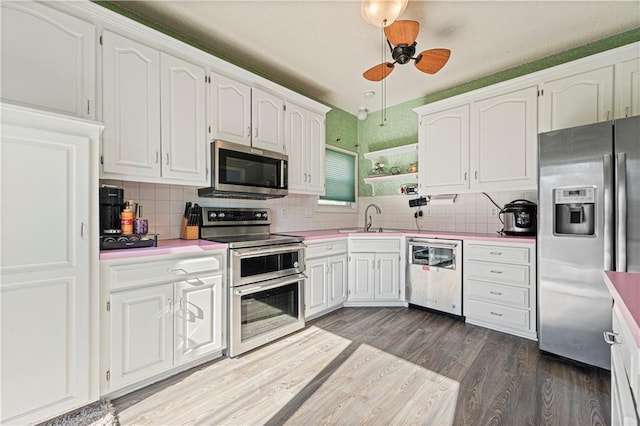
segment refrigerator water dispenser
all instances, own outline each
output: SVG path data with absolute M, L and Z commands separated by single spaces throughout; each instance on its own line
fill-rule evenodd
M 554 235 L 580 235 L 591 236 L 595 235 L 595 187 L 583 187 L 581 188 L 566 188 L 554 189 Z

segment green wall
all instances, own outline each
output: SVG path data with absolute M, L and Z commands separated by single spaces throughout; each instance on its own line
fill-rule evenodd
M 640 41 L 640 28 L 627 32 L 554 55 L 526 64 L 474 80 L 470 82 L 407 102 L 387 108 L 387 121 L 385 126 L 380 127 L 380 111 L 370 113 L 366 120 L 358 121 L 359 165 L 359 196 L 372 196 L 372 189 L 370 185 L 363 183 L 362 179 L 368 176 L 372 166 L 370 161 L 363 158 L 362 154 L 386 148 L 400 146 L 418 141 L 418 121 L 416 113 L 411 110 L 420 106 L 528 74 L 581 58 L 635 42 Z M 395 194 L 397 188 L 393 188 L 387 186 L 376 188 L 376 195 Z

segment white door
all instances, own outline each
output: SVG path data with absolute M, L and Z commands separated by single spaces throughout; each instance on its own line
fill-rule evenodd
M 419 151 L 420 163 L 419 173 L 422 193 L 429 194 L 452 192 L 467 189 L 469 185 L 468 177 L 469 161 L 469 105 L 462 106 L 420 117 Z
M 252 90 L 252 115 L 251 115 L 253 131 L 252 136 L 252 146 L 256 148 L 264 149 L 280 153 L 284 153 L 285 149 L 284 128 L 284 101 L 279 97 L 263 91 L 254 87 Z
M 163 53 L 161 57 L 161 127 L 162 177 L 176 179 L 190 183 L 202 184 L 206 183 L 206 173 L 205 98 L 205 72 L 203 68 Z
M 637 58 L 620 63 L 616 68 L 615 95 L 617 101 L 615 118 L 620 118 L 640 115 L 640 60 Z
M 217 139 L 249 146 L 251 145 L 251 87 L 247 85 L 219 74 L 210 73 L 211 85 L 211 111 L 210 115 L 211 127 L 211 140 Z
M 544 132 L 595 123 L 613 119 L 613 97 L 614 71 L 613 66 L 601 68 L 546 82 L 542 86 L 543 93 L 540 99 L 540 111 L 539 132 Z
M 175 340 L 174 359 L 176 364 L 196 359 L 202 356 L 223 349 L 223 328 L 224 302 L 222 275 L 186 280 L 175 284 Z
M 537 86 L 528 88 L 478 101 L 473 103 L 471 109 L 471 142 L 470 146 L 471 162 L 471 187 L 480 190 L 534 189 L 537 185 Z
M 399 266 L 399 254 L 395 253 L 380 253 L 376 255 L 377 269 L 375 287 L 375 299 L 399 299 L 400 295 L 399 288 L 399 279 L 400 275 Z
M 307 193 L 307 164 L 309 160 L 309 155 L 306 128 L 306 112 L 303 108 L 291 103 L 287 103 L 285 117 L 286 129 L 285 127 L 286 145 L 286 151 L 288 155 L 288 190 L 292 193 L 298 193 L 303 194 Z
M 348 281 L 347 256 L 346 255 L 335 256 L 328 259 L 329 274 L 328 287 L 329 298 L 328 303 L 329 307 L 340 305 L 347 299 L 347 285 Z
M 3 100 L 30 105 L 60 113 L 93 119 L 95 115 L 95 27 L 91 24 L 38 3 L 37 2 L 2 2 L 1 21 L 1 91 Z
M 306 122 L 307 128 L 307 137 L 306 139 L 308 156 L 307 157 L 308 162 L 307 171 L 307 194 L 324 195 L 325 191 L 325 118 L 323 114 L 307 111 L 307 118 Z
M 327 283 L 328 273 L 327 261 L 324 257 L 319 259 L 313 259 L 306 261 L 306 272 L 308 277 L 305 281 L 305 318 L 327 309 L 328 305 Z
M 160 177 L 160 77 L 159 52 L 151 48 L 108 31 L 103 32 L 103 116 L 105 127 L 103 135 L 103 164 L 102 171 L 106 174 L 113 173 L 137 176 Z
M 349 300 L 370 300 L 374 299 L 374 291 L 375 257 L 375 253 L 357 253 L 351 255 L 349 281 Z
M 90 294 L 91 281 L 90 268 L 92 245 L 90 214 L 90 193 L 94 188 L 91 177 L 92 149 L 89 138 L 54 132 L 35 129 L 37 122 L 27 127 L 18 127 L 4 122 L 2 127 L 0 180 L 1 184 L 0 223 L 3 247 L 0 260 L 0 300 L 2 348 L 1 400 L 0 405 L 3 424 L 19 424 L 36 423 L 90 402 L 91 363 Z
M 173 290 L 173 283 L 112 293 L 110 318 L 111 326 L 110 359 L 111 363 L 110 376 L 110 386 L 112 390 L 134 383 L 162 372 L 172 367 L 173 363 L 173 314 L 172 310 Z

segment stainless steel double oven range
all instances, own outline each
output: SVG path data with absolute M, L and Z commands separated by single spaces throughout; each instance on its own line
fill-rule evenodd
M 202 218 L 201 238 L 229 244 L 229 291 L 228 344 L 227 355 L 232 357 L 262 345 L 304 327 L 303 296 L 305 264 L 304 260 L 305 248 L 302 237 L 270 234 L 269 227 L 271 222 L 269 209 L 248 209 L 203 207 Z

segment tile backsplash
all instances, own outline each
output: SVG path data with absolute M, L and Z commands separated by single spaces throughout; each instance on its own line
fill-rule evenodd
M 240 207 L 271 208 L 272 232 L 281 232 L 323 229 L 344 229 L 364 226 L 364 210 L 369 203 L 378 204 L 382 212 L 379 216 L 372 208 L 370 212 L 374 228 L 418 229 L 463 232 L 492 233 L 503 229 L 499 219 L 491 214 L 494 206 L 485 195 L 479 193 L 458 195 L 454 203 L 447 205 L 429 204 L 420 208 L 424 214 L 416 220 L 414 214 L 418 208 L 410 208 L 407 201 L 412 197 L 396 195 L 392 196 L 360 197 L 358 201 L 359 209 L 358 213 L 332 213 L 320 212 L 316 210 L 317 197 L 292 194 L 283 198 L 268 200 L 249 200 L 198 198 L 196 187 L 176 185 L 156 184 L 114 180 L 100 180 L 101 184 L 114 185 L 124 189 L 125 200 L 132 200 L 138 203 L 142 209 L 141 217 L 149 220 L 149 232 L 158 234 L 160 239 L 170 239 L 179 238 L 181 221 L 186 201 L 196 202 L 202 206 L 223 207 Z M 516 191 L 488 193 L 500 207 L 515 199 L 527 199 L 537 203 L 537 191 Z

